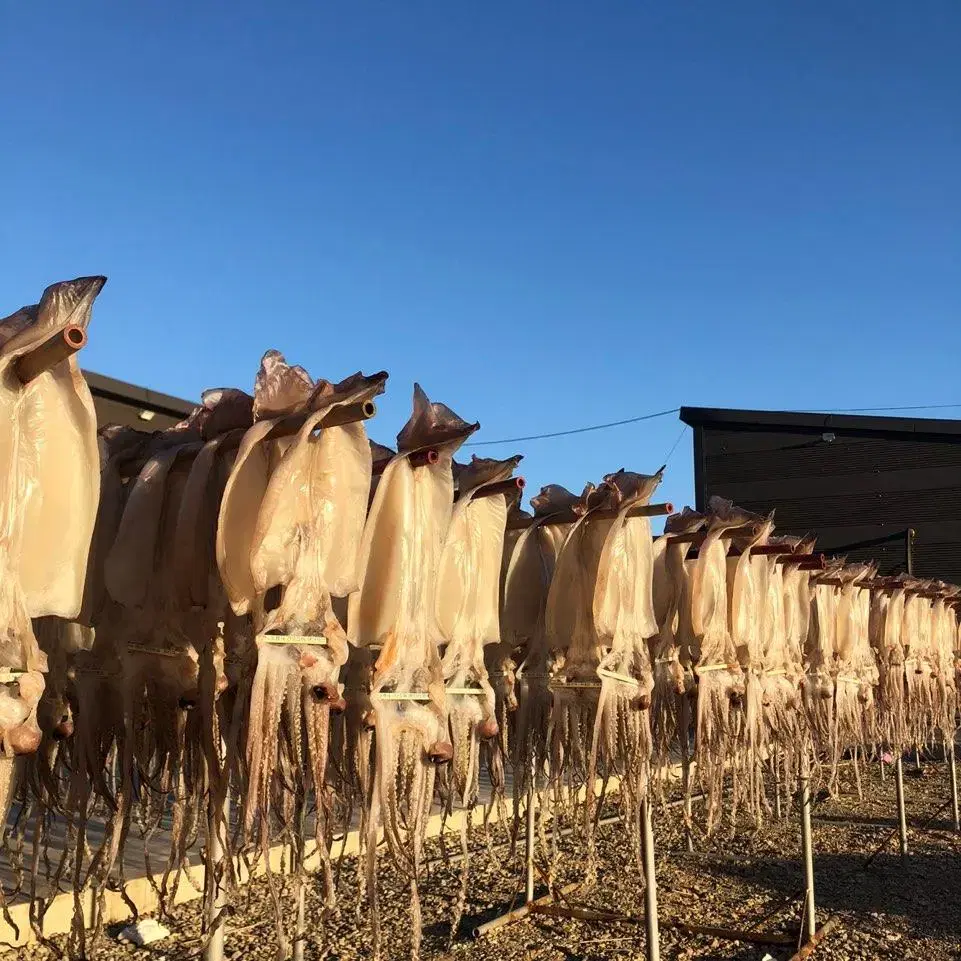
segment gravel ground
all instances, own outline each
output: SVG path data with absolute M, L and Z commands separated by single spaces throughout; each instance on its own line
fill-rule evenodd
M 936 813 L 949 797 L 944 763 L 929 763 L 923 777 L 905 777 L 911 851 L 906 861 L 898 853 L 893 777 L 881 782 L 877 765 L 863 778 L 865 799 L 859 802 L 853 783 L 844 783 L 840 797 L 819 799 L 815 809 L 814 834 L 818 919 L 835 916 L 841 921 L 814 954 L 818 959 L 961 959 L 961 837 L 951 830 L 949 807 Z M 457 866 L 433 863 L 421 883 L 424 936 L 422 957 L 487 961 L 552 961 L 558 959 L 644 958 L 643 880 L 630 855 L 621 825 L 601 827 L 598 841 L 600 866 L 597 888 L 568 895 L 569 903 L 628 915 L 637 920 L 599 923 L 541 916 L 520 920 L 476 941 L 470 935 L 475 925 L 522 901 L 522 851 L 512 857 L 501 833 L 487 849 L 478 832 L 466 912 L 453 946 L 447 947 L 451 910 L 458 888 Z M 797 813 L 759 830 L 695 839 L 695 853 L 687 853 L 679 809 L 662 809 L 655 814 L 662 959 L 738 959 L 786 961 L 794 948 L 730 942 L 671 929 L 671 920 L 796 935 L 802 906 Z M 356 862 L 343 862 L 338 907 L 327 919 L 313 890 L 309 893 L 307 915 L 311 922 L 305 958 L 338 960 L 369 958 L 369 919 L 366 903 L 357 912 Z M 276 953 L 272 909 L 262 880 L 243 889 L 227 934 L 227 957 L 274 960 Z M 97 949 L 97 960 L 176 961 L 198 956 L 199 903 L 178 907 L 165 923 L 174 930 L 170 938 L 139 951 L 108 936 Z M 385 865 L 381 872 L 382 918 L 387 958 L 407 958 L 410 944 L 409 894 L 405 881 Z M 583 877 L 583 850 L 570 838 L 563 838 L 556 876 L 561 884 Z M 22 957 L 44 957 L 47 949 L 35 946 L 20 953 Z M 427 859 L 439 856 L 437 841 L 428 844 Z M 448 837 L 448 850 L 458 850 L 458 837 Z M 865 860 L 889 841 L 869 866 Z

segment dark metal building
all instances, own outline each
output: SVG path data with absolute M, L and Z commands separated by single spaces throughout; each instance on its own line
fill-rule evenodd
M 119 424 L 147 432 L 168 428 L 182 420 L 195 407 L 190 402 L 88 371 L 82 371 L 93 397 L 99 427 L 109 424 Z
M 905 570 L 910 552 L 916 575 L 961 582 L 961 421 L 953 420 L 815 414 L 683 407 L 679 418 L 693 428 L 696 505 L 701 509 L 711 495 L 721 495 L 750 510 L 765 513 L 774 508 L 778 532 L 801 534 L 809 531 L 818 534 L 818 550 L 845 555 L 851 560 L 878 559 L 882 575 Z

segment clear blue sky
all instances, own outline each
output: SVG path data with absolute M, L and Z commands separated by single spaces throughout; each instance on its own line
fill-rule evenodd
M 95 272 L 110 276 L 96 309 L 85 367 L 191 399 L 207 386 L 236 385 L 249 390 L 261 352 L 275 346 L 320 377 L 387 368 L 392 375 L 372 435 L 390 443 L 407 414 L 413 380 L 495 438 L 588 425 L 684 404 L 819 409 L 958 402 L 961 284 L 961 8 L 957 2 L 533 2 L 442 3 L 404 2 L 7 2 L 0 4 L 0 101 L 4 142 L 0 157 L 0 314 L 35 300 L 50 281 Z M 481 451 L 523 454 L 531 487 L 554 480 L 574 488 L 620 466 L 646 471 L 659 466 L 681 426 L 671 416 L 647 424 Z M 681 504 L 691 498 L 690 435 L 676 451 L 663 492 Z

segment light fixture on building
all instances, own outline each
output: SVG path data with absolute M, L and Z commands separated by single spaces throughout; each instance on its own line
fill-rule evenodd
M 155 412 L 150 410 L 140 410 L 138 417 L 142 420 L 148 422 L 153 420 L 155 416 Z

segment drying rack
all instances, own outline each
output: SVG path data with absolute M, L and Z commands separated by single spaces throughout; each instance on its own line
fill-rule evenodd
M 810 785 L 810 759 L 805 751 L 799 780 L 801 849 L 804 879 L 804 907 L 799 940 L 787 935 L 692 924 L 676 920 L 666 922 L 669 927 L 690 934 L 708 935 L 720 939 L 781 946 L 803 941 L 791 961 L 808 957 L 838 922 L 836 918 L 830 918 L 818 928 L 816 913 Z M 535 900 L 535 844 L 536 768 L 532 761 L 527 802 L 525 842 L 525 902 L 522 906 L 491 919 L 475 929 L 475 936 L 481 936 L 533 914 L 574 918 L 584 921 L 608 922 L 622 920 L 637 920 L 621 914 L 554 903 L 554 892 Z M 654 839 L 650 797 L 646 793 L 641 803 L 639 816 L 642 842 L 642 864 L 646 880 L 644 922 L 646 930 L 646 961 L 660 961 L 660 920 L 658 911 Z M 776 563 L 795 564 L 806 569 L 823 569 L 827 564 L 822 556 L 794 552 L 786 545 L 760 545 L 746 549 L 755 554 L 774 556 Z M 664 535 L 675 542 L 702 546 L 705 538 L 704 531 Z M 542 523 L 570 523 L 579 517 L 555 514 Z M 673 513 L 672 504 L 649 505 L 650 514 Z M 616 516 L 616 511 L 598 509 L 588 513 L 586 518 Z M 563 899 L 580 885 L 572 884 L 555 892 Z M 521 519 L 512 526 L 529 527 L 534 519 Z M 733 528 L 729 535 L 734 537 L 739 529 Z M 677 804 L 689 804 L 687 796 Z M 567 684 L 554 687 L 571 687 Z

